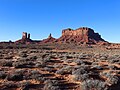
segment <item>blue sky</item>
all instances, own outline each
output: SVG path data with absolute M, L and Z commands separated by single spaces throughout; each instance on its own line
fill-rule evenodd
M 20 39 L 23 31 L 31 33 L 31 38 L 39 40 L 47 38 L 50 33 L 52 33 L 53 37 L 58 38 L 61 36 L 61 30 L 67 28 L 71 28 L 75 29 L 83 26 L 92 28 L 96 31 L 94 32 L 99 32 L 104 39 L 110 42 L 120 42 L 120 0 L 0 0 L 0 41 L 7 41 L 12 40 L 14 41 Z

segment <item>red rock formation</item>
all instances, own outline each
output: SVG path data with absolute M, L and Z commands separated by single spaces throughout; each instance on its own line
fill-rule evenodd
M 46 43 L 51 42 L 55 42 L 56 39 L 52 37 L 51 32 L 47 39 L 42 40 L 41 44 L 42 43 Z
M 27 39 L 27 33 L 25 32 L 23 32 L 22 37 L 22 39 Z
M 28 35 L 28 39 L 30 39 L 30 32 Z
M 15 41 L 15 43 L 28 44 L 32 42 L 33 42 L 30 38 L 30 34 L 28 34 L 28 37 L 26 32 L 23 32 L 22 37 L 22 39 Z
M 84 27 L 80 28 L 79 28 L 75 30 L 68 28 L 70 29 L 66 29 L 62 31 L 62 36 L 56 41 L 61 42 L 66 42 L 73 43 L 71 42 L 76 43 L 93 43 L 91 44 L 96 43 L 103 41 L 101 42 L 105 42 L 105 40 L 103 40 L 99 34 L 94 32 L 94 30 L 90 28 Z
M 48 38 L 41 41 L 31 40 L 30 38 L 30 34 L 28 34 L 28 37 L 26 32 L 23 32 L 22 39 L 19 40 L 14 43 L 24 43 L 22 44 L 26 43 L 24 44 L 29 43 L 50 43 L 48 42 L 52 43 L 54 42 L 61 43 L 65 42 L 66 43 L 70 43 L 85 44 L 83 43 L 88 44 L 103 44 L 101 45 L 106 44 L 106 41 L 103 39 L 101 37 L 98 33 L 95 33 L 93 29 L 85 27 L 81 27 L 83 28 L 79 28 L 75 30 L 69 28 L 62 31 L 62 35 L 61 37 L 57 39 L 53 38 L 51 34 L 48 36 Z

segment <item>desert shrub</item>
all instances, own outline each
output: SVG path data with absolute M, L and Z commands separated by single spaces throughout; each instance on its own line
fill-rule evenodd
M 108 79 L 106 81 L 107 83 L 112 85 L 117 84 L 120 82 L 120 80 L 117 76 L 113 75 L 112 74 L 108 72 L 103 72 L 105 73 L 101 73 L 100 75 L 106 77 Z
M 53 71 L 53 67 L 49 67 L 51 66 L 48 67 L 48 66 L 44 68 L 44 70 L 51 72 Z
M 74 70 L 73 69 L 72 75 L 76 76 L 74 78 L 75 81 L 83 81 L 89 78 L 89 76 L 88 71 L 86 67 L 79 67 L 78 69 Z
M 42 68 L 46 66 L 46 63 L 42 62 L 36 62 L 35 65 L 35 67 L 40 68 Z
M 84 61 L 84 64 L 87 65 L 91 65 L 92 63 L 88 61 Z
M 5 82 L 3 83 L 3 87 L 1 88 L 0 89 L 1 90 L 10 90 L 10 88 L 17 88 L 17 86 L 14 82 L 10 81 Z
M 0 52 L 0 59 L 3 59 L 4 55 Z
M 28 51 L 27 50 L 23 50 L 18 52 L 20 53 L 18 54 L 24 53 L 28 53 Z
M 56 71 L 57 74 L 62 74 L 60 75 L 67 74 L 71 74 L 73 69 L 74 68 L 70 66 L 66 66 Z
M 59 86 L 47 85 L 48 84 L 45 85 L 43 90 L 61 90 Z
M 36 68 L 40 68 L 42 66 L 40 62 L 36 62 L 35 65 Z
M 95 53 L 94 58 L 101 60 L 107 60 L 109 56 L 110 55 L 104 54 L 96 54 Z
M 79 59 L 85 59 L 92 58 L 92 55 L 90 54 L 82 53 L 79 55 Z
M 41 73 L 37 70 L 30 70 L 29 72 L 33 75 L 39 74 Z
M 67 60 L 68 59 L 68 55 L 70 54 L 66 53 L 62 56 L 61 55 L 62 60 Z
M 18 62 L 14 62 L 13 65 L 13 67 L 18 68 L 30 68 L 35 66 L 34 62 L 30 61 L 21 61 L 23 62 L 19 61 Z
M 100 65 L 99 64 L 98 62 L 94 62 L 93 61 L 92 66 L 96 65 Z
M 46 82 L 45 80 L 45 85 L 43 90 L 61 90 L 59 86 L 59 82 L 56 80 L 47 80 Z
M 7 66 L 12 67 L 13 65 L 11 64 L 13 64 L 12 60 L 5 60 L 3 59 L 1 63 L 1 66 Z
M 99 59 L 94 58 L 94 62 L 101 62 L 101 60 Z
M 36 70 L 31 70 L 30 72 L 29 70 L 29 75 L 28 79 L 33 79 L 43 82 L 45 81 L 45 79 L 42 74 L 38 71 Z
M 24 76 L 23 78 L 25 70 L 19 69 L 18 70 L 14 70 L 16 71 L 10 73 L 10 74 L 7 75 L 6 79 L 10 81 L 20 81 L 24 79 Z
M 72 63 L 74 61 L 72 60 L 67 59 L 66 62 L 68 63 Z
M 103 82 L 99 80 L 93 80 L 89 79 L 84 81 L 81 83 L 80 89 L 83 90 L 107 90 L 108 88 L 105 82 Z
M 21 57 L 23 58 L 19 58 L 18 57 L 17 62 L 23 62 L 32 61 L 30 59 L 26 58 Z
M 81 66 L 77 67 L 77 69 L 72 71 L 72 74 L 75 75 L 79 75 L 83 74 L 88 73 L 88 69 L 90 69 L 86 66 Z
M 45 67 L 48 61 L 51 61 L 49 60 L 45 60 L 40 57 L 39 59 L 38 57 L 35 63 L 35 67 Z
M 58 63 L 57 64 L 55 63 L 53 67 L 56 68 L 62 68 L 64 66 Z
M 27 53 L 39 53 L 39 51 L 37 50 L 31 50 Z
M 64 70 L 62 69 L 60 69 L 56 71 L 56 74 L 60 74 L 63 75 L 64 74 Z
M 119 78 L 118 77 L 113 75 L 109 75 L 107 78 L 106 82 L 112 85 L 117 84 L 120 82 Z
M 67 59 L 71 59 L 75 57 L 72 55 L 67 55 L 66 57 Z
M 41 57 L 37 57 L 36 61 L 43 61 L 43 58 Z
M 5 79 L 7 75 L 4 71 L 0 71 L 0 79 Z
M 87 71 L 85 69 L 81 68 L 79 69 L 78 69 L 72 72 L 73 75 L 78 75 L 87 73 Z
M 27 58 L 31 61 L 35 61 L 37 58 L 37 56 L 28 56 Z
M 82 60 L 78 59 L 74 61 L 76 62 L 74 63 L 77 63 L 77 65 L 85 64 Z
M 22 53 L 21 52 L 20 57 L 24 57 L 24 58 L 28 56 L 27 53 Z
M 27 55 L 28 51 L 24 50 L 26 51 L 21 51 L 17 54 L 21 57 L 27 58 L 25 57 L 29 56 Z
M 26 69 L 17 69 L 13 72 L 20 74 L 24 74 L 26 71 Z
M 38 60 L 39 62 L 44 63 L 51 62 L 51 56 L 49 55 L 45 56 L 47 55 L 44 56 L 44 55 L 41 57 L 37 58 L 37 62 Z
M 79 75 L 75 75 L 75 77 L 73 79 L 76 81 L 80 81 L 80 82 L 85 80 L 89 78 L 89 74 L 83 74 Z
M 95 65 L 91 67 L 91 69 L 96 70 L 103 70 L 103 67 L 98 65 Z
M 113 73 L 119 74 L 118 73 L 118 71 L 116 70 L 112 70 L 108 72 Z
M 81 55 L 80 54 L 79 59 L 86 59 L 86 55 Z
M 13 55 L 6 55 L 5 54 L 4 59 L 12 59 L 13 57 Z
M 47 78 L 39 76 L 37 76 L 35 80 L 37 80 L 43 83 Z
M 107 60 L 108 56 L 106 55 L 102 55 L 101 57 L 100 55 L 100 60 Z
M 109 69 L 113 70 L 117 70 L 118 68 L 114 65 L 110 65 L 106 67 L 110 68 Z
M 45 84 L 48 84 L 51 85 L 49 84 L 54 85 L 59 85 L 59 81 L 57 80 L 49 80 L 51 79 L 47 80 L 46 79 Z
M 19 84 L 19 88 L 20 86 L 22 90 L 29 90 L 29 87 L 32 85 L 30 81 L 25 81 L 27 82 L 23 82 Z
M 75 70 L 79 69 L 83 69 L 87 71 L 86 72 L 90 71 L 90 66 L 88 65 L 83 65 L 85 64 L 82 65 L 74 66 Z
M 60 58 L 61 60 L 65 60 L 63 59 L 67 60 L 66 57 L 61 54 L 59 54 L 58 58 Z
M 108 58 L 109 59 L 120 59 L 120 55 L 113 55 Z
M 112 73 L 102 72 L 101 71 L 100 76 L 108 77 L 107 76 L 111 74 Z
M 87 46 L 87 48 L 93 48 L 93 46 Z
M 108 62 L 112 64 L 115 63 L 120 63 L 120 59 L 109 59 Z
M 8 74 L 6 78 L 7 78 L 8 81 L 19 81 L 23 80 L 23 75 L 19 73 L 10 73 L 12 74 Z

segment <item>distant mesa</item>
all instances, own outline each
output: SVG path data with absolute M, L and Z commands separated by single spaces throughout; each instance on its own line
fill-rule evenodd
M 99 34 L 100 33 L 95 33 L 93 29 L 86 27 L 83 27 L 79 28 L 75 30 L 69 28 L 67 29 L 62 30 L 62 35 L 61 37 L 57 39 L 53 37 L 52 36 L 51 32 L 47 39 L 44 39 L 40 41 L 32 40 L 30 38 L 30 34 L 26 35 L 28 34 L 25 32 L 23 32 L 22 39 L 16 41 L 15 43 L 20 43 L 24 44 L 29 43 L 56 43 L 54 42 L 59 43 L 71 43 L 86 44 L 93 44 L 102 43 L 102 44 L 107 42 L 103 39 L 101 37 Z
M 101 38 L 101 36 L 97 33 L 95 33 L 93 29 L 85 27 L 80 27 L 82 28 L 79 28 L 75 30 L 69 28 L 67 29 L 62 30 L 62 36 L 56 41 L 60 42 L 75 43 L 79 43 L 84 44 L 82 43 L 91 44 L 95 44 L 99 42 L 105 42 L 105 40 Z

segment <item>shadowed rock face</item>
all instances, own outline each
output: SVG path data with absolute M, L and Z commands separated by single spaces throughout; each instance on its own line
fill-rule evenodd
M 70 29 L 66 29 L 62 31 L 62 36 L 56 41 L 60 42 L 59 41 L 63 42 L 67 42 L 72 43 L 70 42 L 79 43 L 96 43 L 102 41 L 100 42 L 105 42 L 105 40 L 101 38 L 101 36 L 97 33 L 95 33 L 93 29 L 85 27 L 81 27 L 83 28 L 79 28 L 75 30 L 68 28 Z

